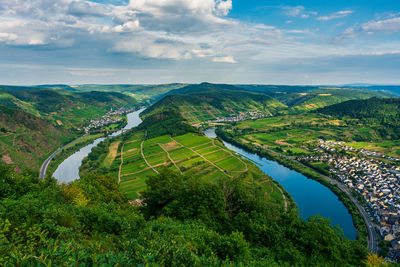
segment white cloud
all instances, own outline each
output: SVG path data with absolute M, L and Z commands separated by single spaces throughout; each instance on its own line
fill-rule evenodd
M 379 51 L 392 51 L 392 48 L 377 49 L 369 47 L 331 44 L 331 39 L 321 34 L 322 30 L 314 28 L 310 30 L 302 28 L 302 24 L 296 24 L 299 20 L 319 15 L 301 6 L 291 7 L 281 7 L 290 20 L 283 28 L 262 24 L 247 23 L 227 17 L 232 7 L 232 0 L 132 0 L 126 4 L 117 5 L 98 3 L 86 0 L 0 0 L 0 39 L 1 47 L 0 54 L 3 63 L 6 55 L 11 63 L 18 56 L 17 63 L 40 63 L 46 60 L 69 66 L 82 67 L 104 66 L 110 69 L 124 67 L 128 68 L 123 72 L 131 74 L 128 69 L 135 67 L 136 77 L 141 77 L 140 70 L 154 78 L 153 69 L 162 69 L 157 77 L 168 77 L 172 72 L 185 73 L 203 73 L 206 80 L 205 70 L 212 74 L 221 69 L 240 69 L 242 74 L 258 64 L 271 67 L 282 61 L 294 59 L 305 59 Z M 394 32 L 398 30 L 396 17 L 385 20 L 374 21 L 349 28 L 345 33 L 349 36 L 361 33 Z M 68 70 L 68 77 L 96 77 L 96 72 Z M 347 16 L 351 11 L 343 11 L 334 13 L 338 16 Z M 116 77 L 123 77 L 115 71 Z M 239 62 L 241 64 L 221 64 Z
M 213 62 L 224 63 L 237 63 L 235 59 L 231 56 L 227 56 L 223 57 L 217 57 L 213 58 Z
M 326 21 L 334 19 L 341 18 L 345 17 L 353 13 L 353 11 L 349 10 L 343 10 L 334 13 L 330 15 L 317 17 L 316 19 L 322 21 Z
M 392 18 L 383 20 L 371 21 L 364 24 L 359 29 L 366 33 L 376 33 L 380 32 L 387 33 L 393 33 L 400 32 L 400 17 L 394 17 L 396 18 Z
M 69 4 L 68 13 L 78 17 L 83 16 L 87 16 L 102 17 L 106 16 L 110 14 L 106 6 L 88 1 L 74 1 Z
M 232 2 L 231 0 L 225 1 L 219 0 L 217 3 L 216 7 L 216 11 L 218 15 L 222 15 L 224 16 L 228 15 L 228 14 L 232 8 Z
M 125 32 L 129 32 L 138 31 L 136 30 L 140 29 L 140 24 L 139 20 L 134 20 L 136 21 L 130 21 L 123 23 L 125 24 L 115 26 L 112 30 L 115 32 L 119 32 L 120 33 Z
M 335 40 L 340 40 L 354 38 L 360 35 L 369 35 L 381 33 L 388 34 L 392 34 L 400 32 L 400 17 L 391 18 L 380 20 L 375 20 L 367 22 L 361 25 L 356 25 L 349 27 L 341 34 Z
M 282 8 L 286 11 L 286 13 L 287 15 L 292 17 L 296 17 L 300 15 L 301 15 L 301 14 L 304 10 L 305 8 L 302 6 L 286 6 Z
M 313 16 L 317 15 L 317 12 L 311 11 L 306 11 L 304 6 L 300 6 L 300 5 L 298 6 L 283 6 L 282 8 L 285 12 L 286 15 L 290 17 L 297 17 L 305 19 L 311 17 L 309 16 Z
M 0 42 L 8 42 L 16 40 L 18 37 L 17 35 L 12 33 L 8 33 L 0 32 Z

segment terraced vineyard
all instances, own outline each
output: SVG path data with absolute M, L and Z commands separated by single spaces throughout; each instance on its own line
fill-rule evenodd
M 239 157 L 225 147 L 217 140 L 193 133 L 189 133 L 184 135 L 173 137 L 166 135 L 147 140 L 144 140 L 145 132 L 138 132 L 122 145 L 115 161 L 113 165 L 120 165 L 118 176 L 122 190 L 127 193 L 129 199 L 135 199 L 146 186 L 145 182 L 147 177 L 158 173 L 161 168 L 170 168 L 183 174 L 190 176 L 194 175 L 210 182 L 215 182 L 220 177 L 228 177 L 233 179 L 241 177 L 249 181 L 256 181 L 262 186 L 268 199 L 283 204 L 284 199 L 280 190 L 274 182 L 269 177 L 265 175 L 252 163 Z

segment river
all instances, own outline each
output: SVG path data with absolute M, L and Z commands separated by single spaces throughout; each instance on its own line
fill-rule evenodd
M 92 148 L 98 145 L 102 141 L 110 137 L 114 137 L 122 133 L 121 130 L 111 134 L 107 137 L 102 137 L 97 139 L 92 143 L 82 148 L 63 161 L 57 168 L 53 175 L 59 182 L 68 183 L 80 178 L 79 177 L 79 168 L 82 164 L 82 160 L 91 152 Z M 122 130 L 127 130 L 137 126 L 143 121 L 139 118 L 139 114 L 145 109 L 141 109 L 127 114 L 127 125 Z
M 275 180 L 278 181 L 291 196 L 296 203 L 301 217 L 306 218 L 315 215 L 320 215 L 331 220 L 332 225 L 338 225 L 342 228 L 345 235 L 349 238 L 355 240 L 357 236 L 357 232 L 352 221 L 352 218 L 347 209 L 344 205 L 330 189 L 314 180 L 308 178 L 302 174 L 288 168 L 276 162 L 261 157 L 254 153 L 250 153 L 236 146 L 224 141 L 224 145 L 228 148 L 249 159 L 255 162 L 260 169 L 266 174 L 270 176 Z M 216 137 L 215 129 L 210 128 L 204 131 L 204 134 L 212 138 Z

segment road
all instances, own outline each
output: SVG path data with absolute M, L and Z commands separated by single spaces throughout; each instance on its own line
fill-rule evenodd
M 54 157 L 61 151 L 65 148 L 79 140 L 87 135 L 87 134 L 84 135 L 76 139 L 64 146 L 58 149 L 49 156 L 43 163 L 40 169 L 39 179 L 44 179 L 46 176 L 46 172 L 49 164 Z
M 262 147 L 263 149 L 292 161 L 299 164 L 304 167 L 313 171 L 317 173 L 327 180 L 332 184 L 337 185 L 339 189 L 347 194 L 352 202 L 356 205 L 364 220 L 367 228 L 368 234 L 368 250 L 373 253 L 378 253 L 378 239 L 377 234 L 375 230 L 374 225 L 371 221 L 368 215 L 365 211 L 361 204 L 353 196 L 347 189 L 347 187 L 338 181 L 334 179 L 320 173 L 308 166 L 290 157 L 264 147 Z

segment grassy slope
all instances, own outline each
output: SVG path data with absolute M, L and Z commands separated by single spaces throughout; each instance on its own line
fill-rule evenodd
M 303 86 L 291 86 L 245 85 L 241 85 L 240 87 L 250 91 L 263 92 L 289 106 L 294 112 L 311 110 L 354 99 L 367 99 L 373 97 L 388 97 L 391 95 L 387 92 L 377 91 L 361 88 L 351 88 L 329 87 Z
M 0 121 L 0 149 L 3 160 L 14 165 L 20 168 L 28 167 L 29 168 L 38 169 L 44 159 L 53 151 L 72 138 L 76 137 L 74 134 L 60 127 L 53 126 L 49 122 L 20 110 L 12 109 L 0 105 L 0 112 L 1 116 Z M 8 160 L 9 157 L 12 161 Z
M 185 120 L 192 124 L 200 123 L 210 119 L 214 119 L 218 117 L 223 117 L 242 112 L 253 110 L 261 111 L 267 114 L 273 114 L 287 107 L 278 101 L 262 93 L 246 91 L 236 87 L 228 85 L 220 85 L 204 83 L 197 85 L 190 85 L 183 88 L 171 91 L 163 98 L 143 113 L 143 116 L 160 113 L 166 110 L 174 109 L 178 110 Z
M 88 124 L 91 119 L 100 117 L 112 108 L 123 107 L 133 107 L 138 105 L 136 100 L 124 94 L 113 92 L 76 92 L 60 89 L 55 90 L 49 89 L 25 88 L 20 88 L 16 89 L 8 87 L 4 88 L 0 86 L 0 104 L 13 108 L 20 109 L 35 116 L 40 117 L 47 120 L 54 125 L 61 125 L 65 128 L 80 128 Z
M 319 109 L 314 112 L 324 114 L 349 121 L 352 125 L 359 126 L 367 126 L 375 130 L 382 139 L 389 139 L 393 140 L 400 139 L 400 98 L 387 98 L 383 99 L 377 98 L 372 98 L 364 100 L 352 100 Z M 350 121 L 354 119 L 354 123 Z

